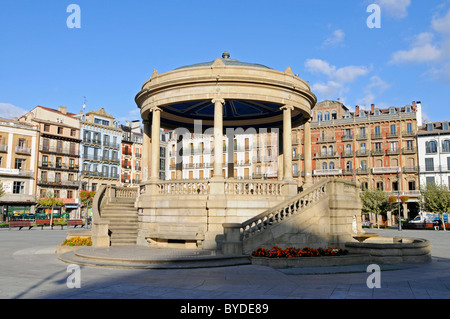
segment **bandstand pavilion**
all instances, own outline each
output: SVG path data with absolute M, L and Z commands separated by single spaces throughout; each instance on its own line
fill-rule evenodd
M 359 189 L 352 183 L 325 180 L 313 185 L 312 178 L 310 123 L 311 111 L 317 101 L 308 84 L 287 67 L 284 71 L 279 71 L 260 64 L 246 63 L 231 58 L 227 51 L 221 57 L 209 62 L 190 65 L 160 74 L 155 70 L 135 98 L 144 124 L 142 164 L 143 180 L 137 189 L 122 190 L 103 187 L 98 191 L 94 200 L 93 241 L 95 246 L 114 246 L 114 236 L 143 247 L 164 247 L 197 248 L 205 250 L 221 250 L 225 253 L 238 254 L 247 253 L 256 247 L 270 246 L 274 244 L 298 246 L 325 247 L 347 241 L 360 223 L 360 210 Z M 279 129 L 278 180 L 245 180 L 233 178 L 233 169 L 228 166 L 228 177 L 223 173 L 225 157 L 223 144 L 225 135 L 229 142 L 233 142 L 233 135 L 274 128 Z M 213 134 L 213 143 L 208 154 L 214 171 L 210 179 L 182 179 L 182 143 L 177 143 L 176 180 L 159 180 L 160 128 L 175 130 L 177 138 L 190 133 Z M 304 182 L 293 179 L 292 154 L 292 127 L 304 125 Z M 234 147 L 228 143 L 228 158 L 232 160 Z M 124 215 L 129 216 L 129 223 L 125 226 Z

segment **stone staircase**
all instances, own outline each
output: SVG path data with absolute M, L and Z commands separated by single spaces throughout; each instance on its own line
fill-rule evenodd
M 111 246 L 126 245 L 132 245 L 136 244 L 138 228 L 138 219 L 137 210 L 134 205 L 136 200 L 132 198 L 120 198 L 115 201 L 109 202 L 102 208 L 102 218 L 109 220 L 109 228 L 111 239 Z

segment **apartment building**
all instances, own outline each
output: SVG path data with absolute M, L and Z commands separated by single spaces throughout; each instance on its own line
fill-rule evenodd
M 55 209 L 56 214 L 65 211 L 68 213 L 78 209 L 78 193 L 80 185 L 79 175 L 80 135 L 80 129 L 78 120 L 73 113 L 68 113 L 66 107 L 60 106 L 57 110 L 41 106 L 37 106 L 29 112 L 22 116 L 19 121 L 31 124 L 37 126 L 39 133 L 39 148 L 37 154 L 38 164 L 37 162 L 36 178 L 37 182 L 36 195 L 37 198 L 43 198 L 50 194 L 52 196 L 59 199 L 65 203 L 64 207 Z
M 167 149 L 167 179 L 172 180 L 180 178 L 183 179 L 207 179 L 211 178 L 213 174 L 214 158 L 214 139 L 212 135 L 192 134 L 190 136 L 179 141 L 174 131 L 168 133 Z M 233 177 L 237 179 L 249 179 L 253 177 L 254 172 L 258 172 L 260 179 L 266 171 L 262 165 L 262 155 L 259 158 L 259 163 L 258 168 L 254 167 L 253 157 L 264 153 L 260 150 L 256 150 L 255 146 L 257 141 L 256 135 L 250 134 L 238 134 L 230 141 L 227 136 L 223 136 L 222 140 L 223 154 L 222 152 L 223 173 L 225 178 Z M 178 142 L 182 149 L 178 152 L 179 160 L 180 174 L 177 178 L 177 160 Z M 273 170 L 269 172 L 273 176 Z M 160 166 L 165 166 L 162 162 Z M 162 149 L 161 154 L 164 154 Z M 162 157 L 161 161 L 165 160 Z
M 25 215 L 35 214 L 35 200 L 34 196 L 36 188 L 35 177 L 37 166 L 37 152 L 39 140 L 39 132 L 36 126 L 14 120 L 0 118 L 0 183 L 2 183 L 4 194 L 0 198 L 0 207 L 2 214 L 2 221 L 6 221 L 9 218 L 21 218 Z
M 368 111 L 356 106 L 354 112 L 339 101 L 324 101 L 319 103 L 314 107 L 311 125 L 313 178 L 315 182 L 323 178 L 337 177 L 351 180 L 361 185 L 362 188 L 379 189 L 394 195 L 404 195 L 409 197 L 408 212 L 414 215 L 418 210 L 418 202 L 420 194 L 418 174 L 419 170 L 417 142 L 418 127 L 422 124 L 421 103 L 417 102 L 401 107 L 377 108 L 373 103 Z M 303 127 L 294 129 L 298 137 L 303 137 Z
M 122 131 L 119 125 L 115 120 L 113 116 L 109 114 L 103 108 L 85 113 L 84 108 L 77 116 L 80 122 L 80 128 L 82 140 L 81 145 L 81 162 L 80 169 L 82 188 L 86 190 L 91 190 L 95 191 L 100 185 L 120 185 L 120 171 Z
M 419 128 L 417 140 L 418 145 L 419 157 L 420 185 L 422 188 L 431 183 L 450 186 L 450 125 L 449 121 L 444 121 L 440 122 L 432 122 L 424 124 L 423 126 Z
M 143 129 L 139 121 L 133 121 L 120 126 L 122 130 L 122 141 L 121 164 L 121 184 L 124 186 L 137 187 L 142 180 L 142 155 L 143 133 Z

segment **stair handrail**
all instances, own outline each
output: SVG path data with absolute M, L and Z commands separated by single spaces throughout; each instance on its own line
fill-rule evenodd
M 241 241 L 265 230 L 271 223 L 278 223 L 287 218 L 299 212 L 304 208 L 308 207 L 322 197 L 327 193 L 327 186 L 330 181 L 329 179 L 325 179 L 314 185 L 305 191 L 292 197 L 273 207 L 268 209 L 260 214 L 255 216 L 240 224 L 240 233 Z M 299 207 L 291 207 L 297 203 L 299 203 Z

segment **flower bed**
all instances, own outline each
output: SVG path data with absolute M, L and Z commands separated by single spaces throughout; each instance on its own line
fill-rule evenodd
M 73 237 L 70 238 L 65 240 L 62 244 L 64 246 L 92 246 L 92 243 L 91 238 Z
M 252 253 L 252 257 L 280 258 L 287 258 L 310 257 L 333 256 L 337 256 L 346 255 L 349 251 L 338 248 L 330 247 L 326 249 L 320 248 L 315 249 L 313 248 L 305 247 L 301 249 L 290 247 L 284 249 L 276 246 L 270 249 L 260 248 Z

